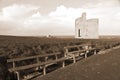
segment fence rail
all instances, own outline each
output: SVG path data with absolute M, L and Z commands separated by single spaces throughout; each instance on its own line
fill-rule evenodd
M 43 71 L 43 75 L 46 75 L 46 68 L 49 66 L 58 62 L 62 62 L 62 67 L 65 67 L 65 61 L 67 60 L 71 60 L 72 58 L 74 64 L 76 61 L 76 57 L 81 56 L 79 55 L 84 54 L 86 59 L 87 57 L 87 53 L 88 55 L 91 51 L 95 53 L 93 54 L 96 54 L 96 48 L 92 46 L 94 46 L 95 45 L 90 45 L 86 44 L 88 45 L 80 45 L 70 46 L 64 47 L 65 52 L 64 52 L 64 56 L 63 56 L 59 58 L 58 59 L 58 55 L 63 55 L 63 54 L 60 53 L 60 52 L 48 54 L 43 55 L 39 55 L 27 57 L 20 58 L 10 59 L 7 60 L 7 63 L 12 63 L 12 68 L 9 68 L 9 71 L 12 72 L 16 73 L 17 77 L 18 80 L 22 80 L 20 78 L 19 70 L 20 71 L 33 68 L 40 67 L 42 66 Z M 18 62 L 28 60 L 32 60 L 30 59 L 35 59 L 36 61 L 36 63 L 26 65 L 22 66 L 16 66 L 16 62 Z M 55 59 L 49 60 L 46 59 L 51 56 L 55 56 Z M 73 51 L 68 50 L 73 48 L 77 48 L 77 50 Z M 42 62 L 38 59 L 43 58 L 44 58 L 44 61 Z M 81 46 L 82 48 L 82 49 L 80 48 Z
M 27 57 L 19 58 L 9 59 L 7 60 L 8 64 L 10 62 L 16 61 L 14 62 L 19 61 L 31 59 L 43 57 L 53 56 L 54 55 L 58 55 L 62 53 L 59 52 L 57 53 L 53 53 L 49 54 L 39 55 Z

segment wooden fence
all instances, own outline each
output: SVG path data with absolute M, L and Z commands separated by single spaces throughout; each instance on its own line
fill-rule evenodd
M 58 62 L 62 62 L 62 67 L 65 67 L 65 61 L 67 60 L 71 60 L 72 58 L 74 64 L 76 61 L 76 57 L 78 57 L 82 55 L 85 55 L 85 58 L 87 58 L 87 54 L 91 53 L 89 52 L 94 52 L 95 55 L 96 53 L 96 48 L 92 45 L 76 45 L 74 46 L 70 46 L 64 47 L 65 52 L 64 53 L 64 55 L 65 56 L 59 57 L 57 56 L 59 55 L 63 55 L 63 54 L 59 53 L 61 52 L 48 54 L 43 55 L 39 55 L 27 57 L 20 58 L 10 59 L 7 60 L 7 63 L 12 64 L 12 67 L 10 68 L 9 69 L 10 72 L 14 72 L 17 76 L 17 80 L 21 80 L 19 72 L 20 71 L 24 70 L 39 67 L 37 68 L 42 67 L 43 73 L 43 75 L 46 75 L 46 68 L 49 66 Z M 32 59 L 36 60 L 36 63 L 30 64 L 29 65 L 17 66 L 16 63 L 22 61 L 28 60 L 32 60 Z M 54 59 L 49 59 L 50 56 L 54 56 L 56 58 Z M 41 63 L 40 58 L 44 58 L 44 61 L 42 62 Z
M 86 45 L 80 45 L 70 46 L 64 47 L 65 51 L 65 55 L 64 53 L 65 57 L 70 58 L 74 59 L 73 60 L 73 63 L 77 62 L 76 61 L 76 57 L 78 57 L 84 55 L 85 58 L 87 58 L 87 55 L 93 53 L 94 54 L 98 53 L 96 51 L 95 45 L 88 44 Z

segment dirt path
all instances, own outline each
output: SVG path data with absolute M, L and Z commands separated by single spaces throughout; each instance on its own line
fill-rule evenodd
M 64 68 L 62 68 L 56 71 L 50 73 L 45 76 L 38 77 L 35 79 L 32 80 L 120 80 L 120 48 L 119 48 L 117 49 L 116 49 L 112 51 L 109 52 L 109 53 L 102 55 L 95 55 L 88 58 L 80 61 L 74 64 L 71 64 L 71 65 Z

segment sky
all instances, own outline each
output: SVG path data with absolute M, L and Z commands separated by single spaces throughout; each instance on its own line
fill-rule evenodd
M 74 35 L 75 33 L 75 19 L 79 17 L 81 17 L 82 12 L 86 12 L 87 16 L 87 19 L 94 18 L 99 18 L 99 35 L 120 35 L 120 0 L 0 0 L 0 35 L 8 35 L 27 36 L 34 36 L 53 35 Z

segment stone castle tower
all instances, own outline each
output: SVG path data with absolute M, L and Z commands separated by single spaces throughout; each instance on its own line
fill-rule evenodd
M 88 19 L 87 21 L 86 17 L 86 13 L 84 13 L 83 12 L 82 17 L 76 19 L 75 22 L 75 38 L 84 39 L 98 39 L 99 37 L 98 30 L 99 20 L 97 19 Z

